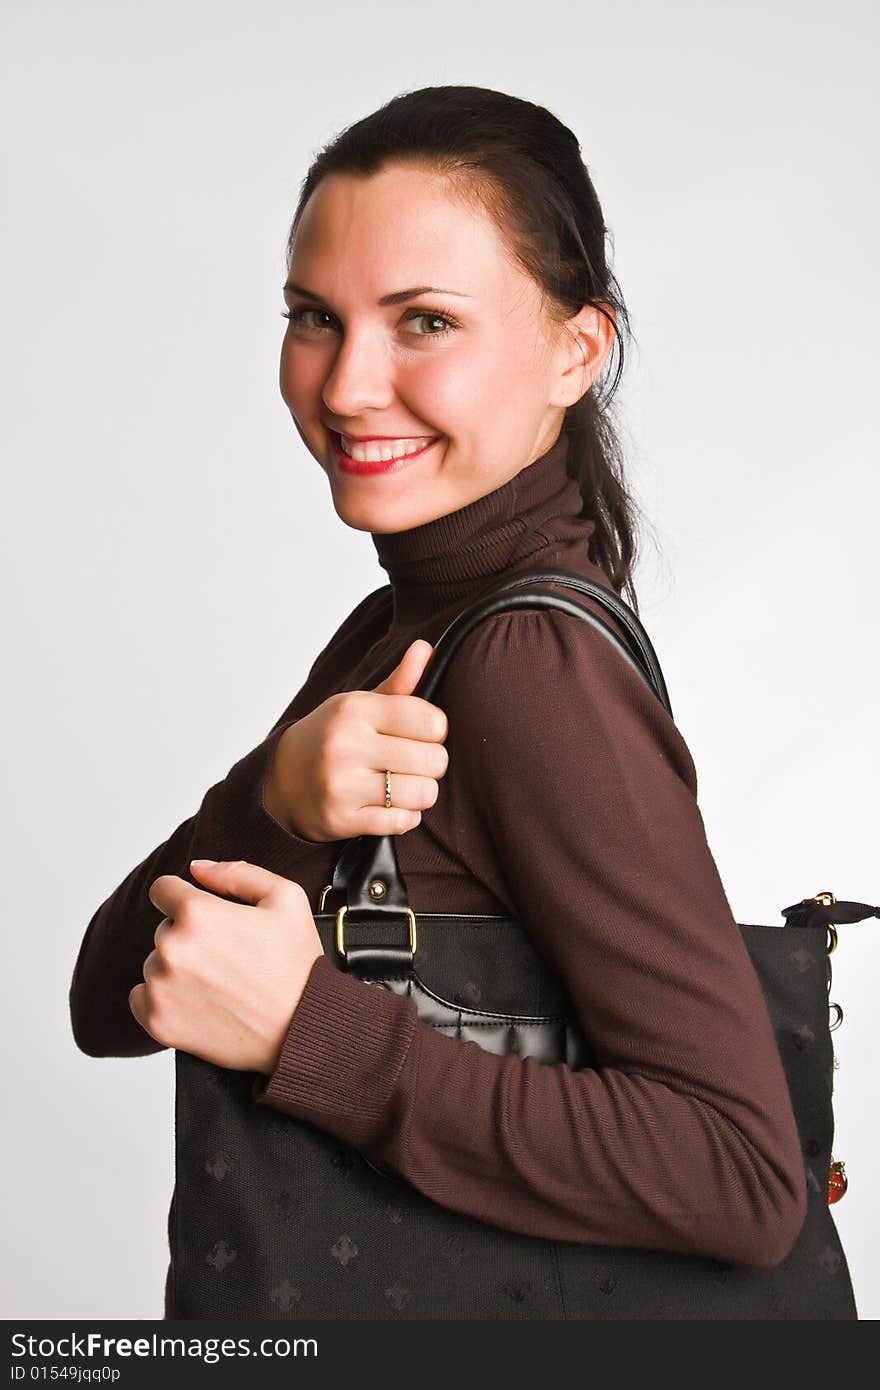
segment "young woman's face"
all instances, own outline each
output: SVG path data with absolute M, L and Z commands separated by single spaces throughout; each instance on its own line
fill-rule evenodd
M 549 330 L 534 281 L 509 259 L 492 219 L 452 198 L 440 175 L 396 165 L 366 179 L 337 174 L 326 177 L 308 200 L 298 227 L 284 294 L 290 317 L 281 350 L 280 390 L 304 443 L 328 474 L 335 511 L 351 527 L 376 533 L 397 532 L 443 516 L 496 489 L 544 453 L 558 437 L 565 408 L 585 393 L 613 344 L 604 317 L 586 307 L 573 323 L 580 337 Z M 340 434 L 362 440 L 384 436 L 379 447 L 403 440 L 432 445 L 400 463 L 339 462 Z

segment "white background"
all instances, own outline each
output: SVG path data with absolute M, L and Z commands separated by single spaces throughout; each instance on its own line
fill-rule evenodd
M 336 625 L 364 594 L 384 583 L 369 535 L 345 529 L 333 510 L 324 474 L 302 445 L 276 389 L 285 240 L 301 180 L 320 144 L 403 89 L 452 81 L 495 87 L 546 105 L 576 131 L 614 237 L 614 263 L 638 336 L 619 397 L 631 479 L 661 544 L 646 542 L 637 580 L 643 619 L 661 659 L 677 720 L 694 756 L 707 835 L 738 921 L 780 923 L 780 907 L 825 889 L 852 900 L 880 901 L 877 822 L 877 350 L 876 5 L 558 2 L 522 19 L 507 3 L 335 8 L 279 3 L 17 3 L 3 19 L 3 592 L 6 621 L 3 1016 L 7 1127 L 3 1161 L 5 1318 L 161 1318 L 173 1169 L 173 1054 L 131 1060 L 86 1058 L 73 1044 L 66 992 L 89 917 L 134 865 L 200 804 L 203 792 L 266 735 Z M 837 1045 L 835 1156 L 845 1160 L 851 1189 L 835 1209 L 862 1319 L 879 1314 L 876 1029 L 880 920 L 842 928 L 832 994 L 846 1009 Z

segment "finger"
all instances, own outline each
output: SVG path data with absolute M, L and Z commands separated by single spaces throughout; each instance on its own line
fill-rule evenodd
M 158 877 L 150 884 L 147 895 L 155 907 L 172 920 L 178 916 L 181 907 L 186 898 L 202 891 L 177 875 L 166 874 Z
M 158 1042 L 163 1042 L 149 1027 L 147 1021 L 147 994 L 146 985 L 142 983 L 135 986 L 129 993 L 129 1007 L 136 1020 L 145 1031 Z
M 375 692 L 387 694 L 409 694 L 418 683 L 433 652 L 433 646 L 425 639 L 415 639 L 407 649 L 400 661 L 383 681 L 374 687 Z
M 391 783 L 392 807 L 410 811 L 427 809 L 435 804 L 439 791 L 437 779 L 415 776 L 410 776 L 392 771 Z M 371 774 L 370 800 L 366 804 L 386 809 L 385 804 L 385 770 Z
M 380 734 L 375 742 L 371 741 L 366 751 L 366 764 L 371 770 L 384 772 L 387 768 L 394 774 L 437 779 L 445 774 L 449 760 L 446 748 L 442 743 L 426 742 Z
M 214 892 L 233 895 L 248 904 L 256 906 L 277 899 L 280 893 L 291 889 L 292 881 L 249 861 L 212 861 L 194 858 L 190 863 L 190 872 Z
M 143 964 L 142 971 L 143 982 L 147 983 L 151 979 L 153 975 L 161 974 L 163 970 L 162 962 L 158 953 L 155 949 L 146 958 Z
M 410 810 L 399 807 L 387 808 L 383 807 L 369 806 L 361 809 L 358 816 L 359 833 L 376 837 L 393 836 L 404 834 L 413 829 L 421 822 L 422 814 L 420 810 Z
M 442 743 L 448 735 L 448 721 L 445 712 L 439 707 L 417 696 L 392 694 L 379 696 L 373 692 L 365 692 L 369 702 L 365 709 L 365 716 L 377 732 L 411 739 Z
M 129 994 L 129 1006 L 132 1013 L 138 1022 L 142 1027 L 146 1026 L 144 1021 L 146 1013 L 146 986 L 143 982 L 133 987 Z
M 158 946 L 162 937 L 166 935 L 168 931 L 172 929 L 174 925 L 173 921 L 166 915 L 159 923 L 154 934 L 154 946 Z

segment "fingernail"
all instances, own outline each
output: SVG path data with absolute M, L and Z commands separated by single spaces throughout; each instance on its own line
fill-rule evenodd
M 194 866 L 213 866 L 220 862 L 209 859 L 192 859 L 190 862 L 190 867 Z

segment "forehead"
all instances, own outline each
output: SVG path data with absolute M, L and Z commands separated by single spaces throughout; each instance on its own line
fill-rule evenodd
M 295 237 L 290 263 L 290 276 L 319 294 L 350 297 L 354 288 L 373 301 L 402 285 L 434 284 L 482 298 L 508 297 L 515 290 L 522 291 L 523 272 L 511 257 L 494 220 L 482 207 L 464 200 L 446 178 L 434 172 L 406 166 L 394 166 L 367 177 L 343 174 L 330 174 L 316 188 L 305 207 Z

